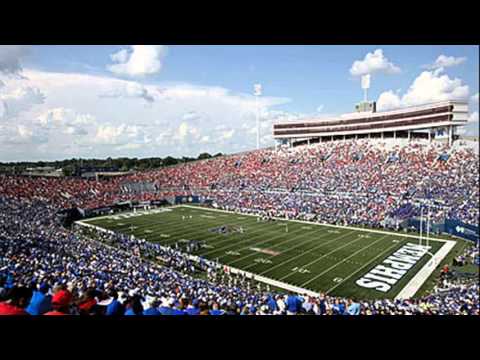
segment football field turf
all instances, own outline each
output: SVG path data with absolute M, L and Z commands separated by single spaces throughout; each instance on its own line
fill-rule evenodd
M 409 243 L 418 244 L 417 238 L 403 236 L 399 233 L 385 233 L 348 228 L 321 225 L 313 223 L 280 220 L 264 222 L 253 216 L 224 212 L 192 206 L 179 206 L 160 209 L 156 212 L 142 212 L 114 215 L 83 221 L 84 223 L 145 239 L 165 246 L 184 245 L 191 240 L 201 241 L 202 247 L 193 254 L 242 270 L 287 284 L 316 292 L 324 292 L 332 295 L 367 299 L 382 298 L 394 298 L 417 272 L 432 258 L 429 254 L 424 255 L 386 292 L 359 286 L 356 282 L 389 257 Z M 435 254 L 445 242 L 430 240 L 431 253 Z M 227 233 L 219 232 L 222 227 Z

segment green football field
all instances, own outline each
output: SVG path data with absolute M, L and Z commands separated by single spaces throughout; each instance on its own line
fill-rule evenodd
M 192 253 L 228 266 L 315 292 L 324 292 L 332 295 L 367 299 L 380 298 L 394 298 L 405 286 L 408 282 L 430 259 L 430 255 L 425 255 L 394 284 L 388 292 L 382 292 L 357 285 L 356 281 L 408 243 L 418 244 L 418 239 L 404 236 L 400 233 L 383 233 L 293 221 L 280 220 L 264 222 L 253 216 L 223 212 L 193 206 L 179 206 L 160 210 L 158 213 L 130 213 L 97 218 L 82 222 L 141 238 L 167 246 L 178 244 L 181 248 L 190 240 L 197 240 L 202 244 L 201 249 Z M 431 252 L 433 255 L 443 246 L 443 242 L 430 240 Z M 218 231 L 222 226 L 227 228 L 227 234 Z

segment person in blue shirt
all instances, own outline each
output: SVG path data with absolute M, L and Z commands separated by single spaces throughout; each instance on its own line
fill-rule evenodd
M 214 303 L 211 310 L 209 312 L 210 315 L 224 315 L 224 311 L 219 309 L 219 305 L 216 303 Z
M 14 278 L 13 274 L 9 273 L 7 276 L 6 283 L 5 281 L 4 287 L 7 289 L 13 288 L 14 286 Z
M 174 308 L 173 310 L 172 308 L 171 315 L 186 315 L 186 312 L 182 310 Z
M 270 312 L 278 311 L 278 307 L 277 302 L 276 302 L 274 297 L 270 295 L 269 294 L 268 303 L 267 301 L 270 310 L 272 311 Z
M 113 299 L 111 303 L 107 306 L 106 313 L 107 316 L 116 316 L 121 315 L 124 313 L 124 309 L 122 304 L 118 301 L 118 294 L 115 290 L 111 290 L 109 294 Z
M 135 295 L 128 301 L 127 302 L 127 310 L 126 310 L 124 315 L 128 316 L 135 315 L 143 315 L 143 306 L 141 302 L 141 297 L 137 296 L 139 295 Z
M 34 291 L 32 297 L 28 306 L 25 311 L 31 315 L 42 315 L 52 309 L 51 302 L 51 296 L 47 294 L 49 290 L 48 284 L 42 283 L 39 287 L 38 291 Z
M 185 310 L 185 311 L 187 314 L 188 315 L 198 315 L 200 314 L 200 310 L 198 306 L 199 302 L 197 299 L 193 299 L 193 301 L 188 300 L 188 304 Z
M 332 307 L 334 311 L 334 314 L 339 315 L 344 315 L 345 311 L 345 304 L 339 300 L 337 299 L 336 299 Z
M 350 315 L 360 315 L 360 313 L 361 307 L 359 303 L 354 300 L 356 299 L 350 299 L 348 303 L 347 313 Z
M 300 311 L 301 305 L 301 301 L 299 298 L 299 297 L 292 293 L 290 293 L 287 299 L 287 315 L 295 315 Z
M 147 297 L 147 300 L 144 307 L 146 309 L 143 311 L 143 315 L 156 316 L 157 316 L 161 315 L 160 310 L 159 312 L 158 308 L 160 304 L 159 301 L 155 298 L 151 297 Z
M 161 314 L 157 307 L 152 305 L 152 306 L 148 308 L 143 311 L 143 315 L 154 316 L 160 316 Z

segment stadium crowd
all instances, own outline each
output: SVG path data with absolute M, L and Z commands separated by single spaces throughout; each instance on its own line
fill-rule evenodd
M 63 228 L 54 221 L 55 207 L 38 200 L 28 202 L 12 199 L 0 198 L 0 314 L 11 315 L 224 315 L 312 314 L 317 315 L 433 314 L 460 314 L 479 315 L 479 284 L 475 281 L 466 283 L 453 280 L 439 287 L 430 295 L 419 299 L 366 301 L 338 298 L 323 294 L 313 297 L 274 292 L 252 279 L 225 272 L 216 265 L 207 262 L 193 267 L 185 255 L 174 250 L 164 249 L 124 235 L 87 230 L 74 231 Z M 478 249 L 469 248 L 467 259 L 478 257 Z M 202 279 L 197 272 L 206 272 L 207 277 Z
M 478 226 L 479 212 L 479 156 L 469 147 L 457 147 L 449 149 L 440 143 L 410 143 L 406 145 L 374 142 L 366 140 L 348 140 L 292 148 L 268 149 L 210 159 L 99 181 L 76 178 L 34 178 L 11 176 L 0 176 L 0 195 L 21 199 L 37 199 L 46 201 L 60 208 L 73 208 L 92 209 L 123 201 L 148 201 L 168 196 L 196 194 L 212 199 L 220 208 L 322 222 L 383 227 L 388 220 L 403 221 L 402 210 L 407 206 L 411 207 L 408 217 L 420 215 L 420 206 L 427 200 L 432 222 L 441 222 L 446 218 L 455 219 Z M 138 184 L 139 191 L 131 191 L 132 184 Z

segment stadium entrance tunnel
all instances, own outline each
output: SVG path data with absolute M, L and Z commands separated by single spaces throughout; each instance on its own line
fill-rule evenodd
M 81 213 L 78 208 L 75 208 L 71 209 L 63 209 L 57 212 L 56 217 L 57 222 L 61 225 L 65 227 L 69 227 L 73 224 L 72 223 L 78 220 L 81 220 L 83 217 Z

